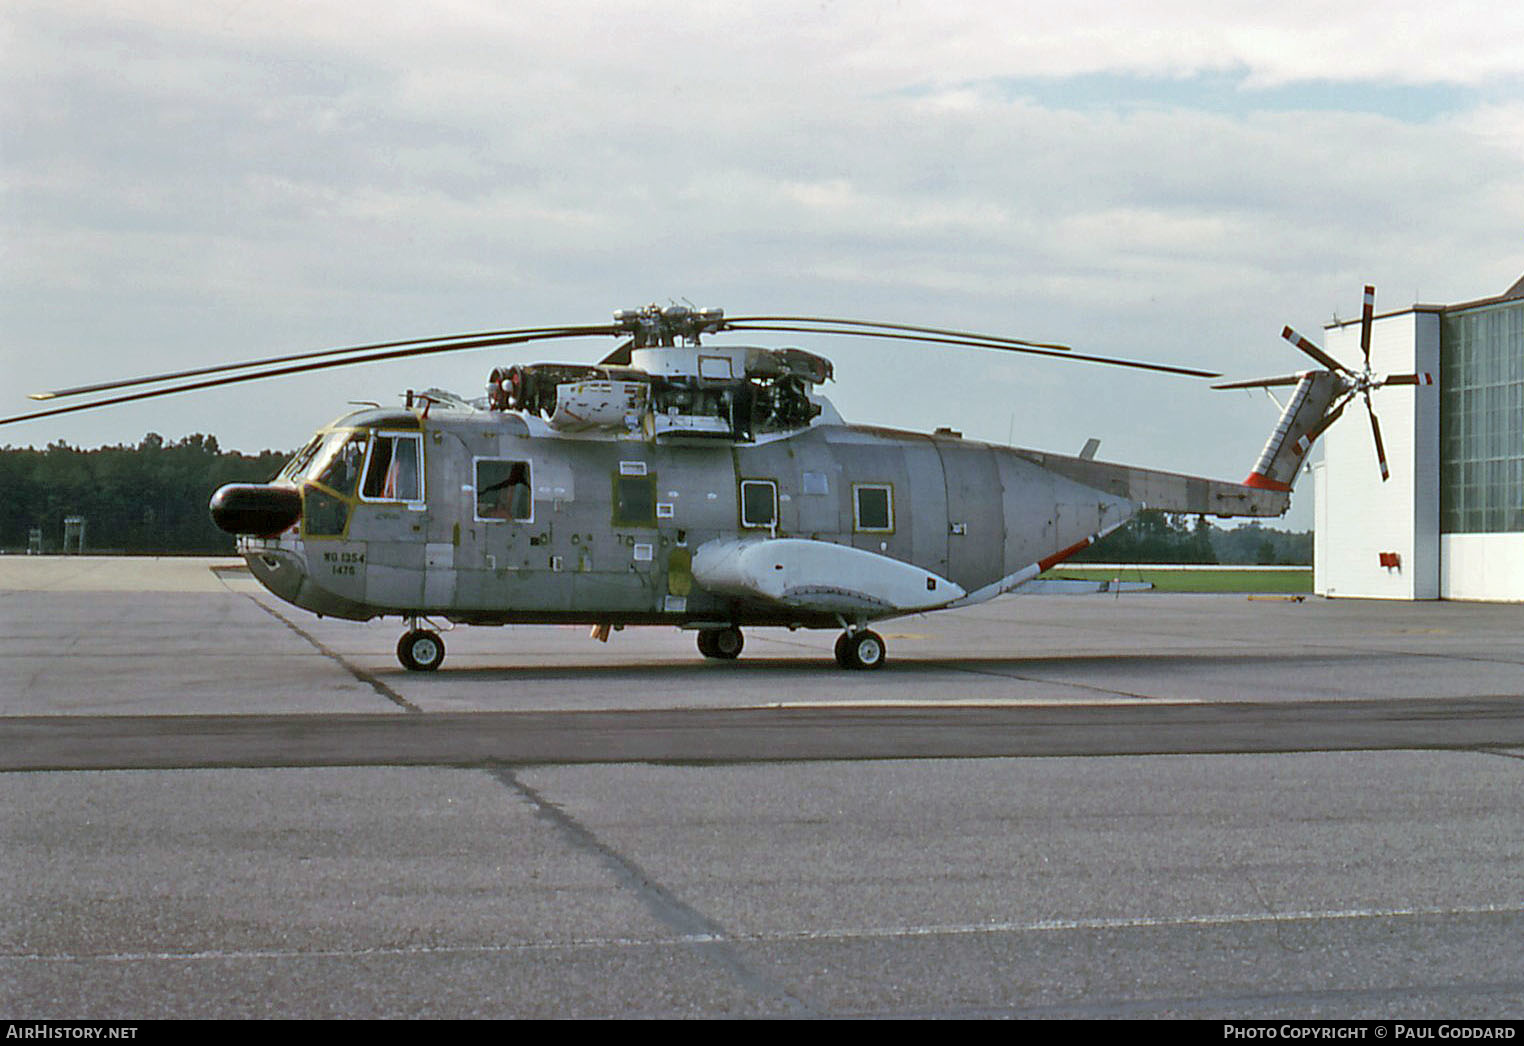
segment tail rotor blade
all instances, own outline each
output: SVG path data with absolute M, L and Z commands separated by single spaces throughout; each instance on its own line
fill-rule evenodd
M 1383 482 L 1388 480 L 1390 474 L 1378 420 L 1367 395 L 1366 404 L 1371 424 L 1373 437 L 1379 465 Z
M 1282 337 L 1328 370 L 1345 373 L 1349 373 L 1348 369 L 1334 359 L 1313 343 L 1288 326 L 1283 329 Z
M 1370 363 L 1370 350 L 1372 329 L 1375 287 L 1367 284 L 1364 288 L 1361 328 L 1361 346 L 1365 365 L 1368 369 Z
M 1301 452 L 1305 453 L 1320 436 L 1338 420 L 1347 405 L 1353 397 L 1352 394 L 1347 396 L 1325 415 L 1322 420 L 1304 435 L 1299 442 L 1304 443 Z

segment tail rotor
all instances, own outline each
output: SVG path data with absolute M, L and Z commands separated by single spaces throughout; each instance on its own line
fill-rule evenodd
M 1374 286 L 1364 286 L 1360 340 L 1363 364 L 1359 371 L 1346 366 L 1290 327 L 1283 328 L 1282 337 L 1323 368 L 1277 377 L 1225 383 L 1212 386 L 1219 389 L 1264 388 L 1295 385 L 1297 390 L 1245 485 L 1288 490 L 1302 460 L 1318 437 L 1338 419 L 1347 405 L 1357 397 L 1363 398 L 1370 422 L 1376 458 L 1384 482 L 1391 478 L 1379 421 L 1371 400 L 1371 392 L 1389 385 L 1433 385 L 1433 375 L 1425 373 L 1378 375 L 1373 369 L 1370 356 L 1374 311 Z

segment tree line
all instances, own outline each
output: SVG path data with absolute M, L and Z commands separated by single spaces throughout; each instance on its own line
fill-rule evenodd
M 157 433 L 148 433 L 137 446 L 119 445 L 86 450 L 59 441 L 44 448 L 0 448 L 0 549 L 11 552 L 27 551 L 33 529 L 40 530 L 43 553 L 58 553 L 63 547 L 65 517 L 85 517 L 85 551 L 149 554 L 221 554 L 234 552 L 234 539 L 213 525 L 207 508 L 211 494 L 222 484 L 232 482 L 263 482 L 273 477 L 290 454 L 267 450 L 254 455 L 222 451 L 213 435 L 194 434 L 170 443 Z
M 291 453 L 266 450 L 256 454 L 222 451 L 213 435 L 194 434 L 170 443 L 157 433 L 148 433 L 137 446 L 120 445 L 84 450 L 59 441 L 43 449 L 0 448 L 0 550 L 15 552 L 27 549 L 33 528 L 41 530 L 43 552 L 56 553 L 63 547 L 65 517 L 80 516 L 86 519 L 85 551 L 151 554 L 225 554 L 234 551 L 234 539 L 213 525 L 206 506 L 213 491 L 229 482 L 263 482 L 273 477 Z M 1253 522 L 1228 531 L 1205 520 L 1147 509 L 1123 527 L 1075 558 L 1075 562 L 1307 565 L 1312 561 L 1312 534 L 1275 530 Z
M 1254 521 L 1232 529 L 1224 529 L 1211 524 L 1204 516 L 1192 517 L 1145 509 L 1121 528 L 1074 557 L 1073 562 L 1213 564 L 1236 565 L 1312 565 L 1313 533 L 1272 529 Z

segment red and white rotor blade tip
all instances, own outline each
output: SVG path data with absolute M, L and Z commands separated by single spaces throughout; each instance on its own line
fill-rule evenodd
M 1316 345 L 1288 326 L 1283 329 L 1282 337 L 1328 370 L 1349 373 L 1346 368 Z
M 1370 352 L 1373 317 L 1375 288 L 1371 285 L 1365 285 L 1364 290 L 1361 327 L 1361 347 L 1365 365 L 1369 368 L 1370 360 Z
M 1367 399 L 1367 408 L 1371 424 L 1377 457 L 1383 482 L 1389 479 L 1390 474 L 1378 420 Z

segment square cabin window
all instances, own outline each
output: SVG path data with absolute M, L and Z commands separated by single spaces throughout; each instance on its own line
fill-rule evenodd
M 618 526 L 641 527 L 654 527 L 656 518 L 656 479 L 654 475 L 637 476 L 615 475 L 613 479 L 613 525 Z
M 777 497 L 776 482 L 769 480 L 742 480 L 741 485 L 741 521 L 743 527 L 754 528 L 771 528 L 775 526 L 777 517 Z
M 885 484 L 854 484 L 854 527 L 858 532 L 890 532 L 894 530 L 893 515 L 892 486 Z
M 497 519 L 530 522 L 533 516 L 533 504 L 530 462 L 524 461 L 489 459 L 477 459 L 475 468 L 476 490 L 476 517 L 485 521 Z

